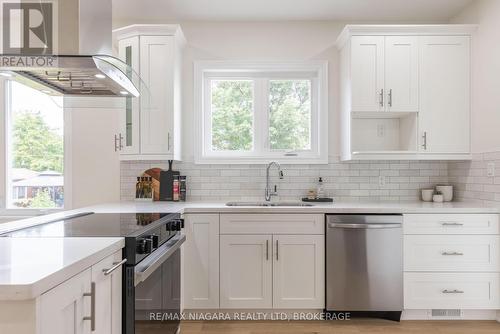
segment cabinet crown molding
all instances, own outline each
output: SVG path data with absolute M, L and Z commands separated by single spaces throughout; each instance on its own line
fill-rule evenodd
M 177 41 L 185 44 L 186 40 L 181 28 L 180 24 L 134 24 L 119 28 L 113 30 L 113 40 L 122 39 L 131 37 L 144 35 L 149 36 L 176 36 Z
M 429 36 L 434 35 L 472 35 L 477 29 L 478 25 L 472 24 L 442 24 L 440 25 L 346 25 L 338 37 L 335 43 L 338 49 L 342 49 L 347 42 L 352 36 L 361 35 L 367 36 L 374 35 L 381 35 L 385 36 L 390 35 L 425 35 Z

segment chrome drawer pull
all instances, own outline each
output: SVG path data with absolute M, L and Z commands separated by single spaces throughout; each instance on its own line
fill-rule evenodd
M 107 276 L 111 274 L 114 271 L 119 268 L 128 261 L 126 260 L 128 259 L 123 259 L 122 261 L 118 262 L 114 262 L 112 267 L 108 269 L 103 269 L 104 275 Z
M 465 225 L 463 223 L 453 222 L 442 222 L 441 225 L 444 226 L 461 226 Z
M 448 290 L 446 289 L 441 292 L 444 294 L 461 294 L 465 292 L 463 291 L 455 289 L 453 290 Z
M 442 252 L 442 255 L 445 256 L 460 256 L 464 255 L 463 253 L 459 252 Z
M 91 286 L 91 292 L 89 293 L 84 293 L 83 296 L 86 297 L 90 297 L 91 299 L 91 315 L 87 317 L 83 317 L 84 322 L 85 321 L 90 321 L 91 325 L 91 331 L 95 331 L 96 325 L 96 310 L 95 306 L 96 298 L 96 283 L 92 281 Z

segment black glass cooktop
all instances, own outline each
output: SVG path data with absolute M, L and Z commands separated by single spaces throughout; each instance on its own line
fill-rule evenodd
M 179 214 L 173 213 L 90 213 L 85 215 L 49 223 L 16 231 L 5 235 L 13 237 L 134 237 L 134 238 L 150 230 L 159 226 L 172 219 L 179 218 Z

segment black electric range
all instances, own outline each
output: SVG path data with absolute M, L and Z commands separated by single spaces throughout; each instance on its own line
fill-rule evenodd
M 1 236 L 19 237 L 125 237 L 125 247 L 123 251 L 124 264 L 123 269 L 123 334 L 142 334 L 154 329 L 166 334 L 177 333 L 179 326 L 181 281 L 180 256 L 180 247 L 185 240 L 185 236 L 181 232 L 184 222 L 179 213 L 94 213 L 90 212 L 79 214 L 60 220 L 8 233 Z M 153 320 L 152 315 L 162 314 L 162 321 Z

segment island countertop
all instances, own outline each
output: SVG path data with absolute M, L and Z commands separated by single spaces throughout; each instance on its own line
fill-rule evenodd
M 26 238 L 18 238 L 0 237 L 0 300 L 28 300 L 33 299 L 88 268 L 94 264 L 120 250 L 124 247 L 124 238 L 118 238 Z

